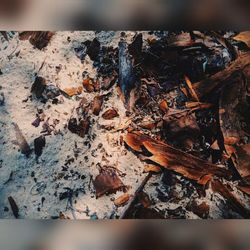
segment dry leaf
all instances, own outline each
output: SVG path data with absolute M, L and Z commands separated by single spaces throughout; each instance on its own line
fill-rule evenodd
M 246 31 L 242 32 L 232 38 L 235 40 L 243 42 L 249 47 L 250 47 L 250 31 Z
M 111 109 L 109 109 L 103 113 L 102 118 L 106 120 L 110 120 L 116 117 L 119 117 L 119 115 L 117 111 L 113 108 Z
M 98 96 L 94 97 L 94 98 L 92 106 L 92 111 L 94 115 L 98 116 L 101 110 L 103 102 L 103 96 Z
M 166 101 L 164 100 L 162 100 L 159 105 L 160 109 L 163 113 L 167 113 L 168 109 L 168 105 Z
M 205 181 L 209 177 L 214 175 L 223 177 L 228 178 L 230 175 L 229 171 L 216 165 L 212 164 L 194 156 L 180 150 L 174 148 L 158 140 L 154 140 L 147 136 L 139 133 L 128 133 L 124 138 L 125 143 L 131 148 L 136 151 L 142 153 L 144 148 L 152 154 L 152 156 L 144 156 L 144 160 L 150 160 L 158 164 L 167 169 L 172 170 L 180 174 L 189 179 L 194 180 L 202 184 L 206 184 L 203 179 L 206 175 Z
M 149 165 L 145 165 L 144 168 L 143 172 L 146 173 L 152 172 L 153 173 L 158 173 L 162 172 L 161 168 L 158 166 L 151 164 L 147 164 Z
M 63 93 L 64 92 L 69 96 L 71 97 L 75 95 L 80 95 L 82 92 L 83 88 L 81 86 L 79 87 L 75 87 L 67 88 L 63 89 Z
M 90 93 L 95 91 L 95 88 L 93 82 L 89 77 L 88 79 L 84 79 L 83 82 L 83 87 L 84 87 L 86 91 Z
M 18 219 L 19 215 L 19 209 L 14 199 L 12 199 L 14 198 L 10 196 L 9 198 L 8 196 L 8 200 L 10 204 L 12 211 L 16 219 Z
M 117 191 L 123 189 L 125 189 L 125 186 L 119 178 L 116 173 L 113 169 L 103 169 L 99 175 L 97 176 L 93 182 L 96 192 L 96 198 L 98 198 L 104 195 L 105 194 L 115 193 Z
M 126 193 L 127 194 L 124 194 L 117 198 L 114 202 L 115 205 L 118 206 L 122 206 L 126 204 L 129 200 L 130 199 L 130 195 Z

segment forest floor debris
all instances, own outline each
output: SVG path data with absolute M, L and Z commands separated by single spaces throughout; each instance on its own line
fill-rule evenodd
M 249 32 L 153 32 L 95 32 L 91 31 L 49 32 L 1 32 L 0 37 L 0 118 L 0 218 L 73 219 L 164 218 L 206 219 L 211 218 L 249 218 L 250 201 L 249 194 L 249 64 Z

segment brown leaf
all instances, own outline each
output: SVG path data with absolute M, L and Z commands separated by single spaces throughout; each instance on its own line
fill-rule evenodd
M 213 191 L 218 193 L 223 196 L 226 200 L 228 204 L 232 210 L 238 213 L 244 218 L 250 218 L 250 211 L 244 207 L 242 203 L 238 200 L 222 182 L 218 180 L 214 180 L 211 182 L 211 186 Z
M 85 119 L 81 120 L 78 122 L 76 118 L 72 118 L 70 119 L 68 124 L 68 128 L 71 132 L 76 134 L 83 138 L 84 138 L 84 136 L 88 133 L 90 125 L 89 119 L 87 116 Z
M 83 87 L 84 87 L 86 91 L 90 93 L 95 91 L 95 88 L 93 82 L 89 77 L 88 79 L 84 79 L 83 82 Z
M 168 109 L 168 105 L 166 101 L 164 100 L 162 100 L 159 105 L 160 109 L 163 113 L 167 113 Z
M 62 90 L 64 92 L 69 96 L 71 97 L 75 95 L 78 95 L 82 93 L 83 88 L 80 86 L 81 87 L 76 87 L 66 88 Z
M 35 80 L 31 88 L 31 92 L 37 97 L 35 98 L 41 98 L 44 91 L 46 87 L 46 80 L 42 77 L 37 76 L 35 79 Z
M 233 37 L 233 39 L 239 41 L 244 42 L 249 48 L 250 46 L 250 31 L 243 31 L 245 32 L 241 32 L 237 35 Z
M 19 209 L 15 201 L 11 195 L 9 198 L 8 196 L 8 200 L 10 204 L 12 211 L 16 219 L 18 219 L 19 215 Z
M 120 206 L 122 206 L 126 204 L 129 200 L 130 199 L 130 195 L 127 193 L 124 194 L 117 198 L 114 202 L 115 205 L 119 207 Z
M 112 108 L 110 109 L 109 109 L 103 113 L 102 118 L 106 120 L 110 120 L 116 117 L 119 117 L 119 115 L 117 111 L 113 108 Z
M 103 102 L 103 96 L 98 96 L 94 97 L 94 98 L 92 106 L 92 110 L 94 115 L 98 116 L 101 110 Z
M 27 31 L 29 32 L 23 32 L 19 33 L 19 39 L 21 40 L 25 40 L 29 39 L 29 42 L 38 49 L 40 49 L 40 50 L 47 46 L 51 39 L 55 33 L 53 32 L 41 32 L 37 31 L 31 32 Z
M 147 164 L 149 165 L 145 165 L 144 168 L 143 172 L 146 173 L 152 172 L 153 173 L 158 173 L 162 172 L 161 168 L 158 166 L 151 164 Z
M 113 169 L 103 169 L 99 175 L 97 176 L 93 182 L 96 192 L 96 198 L 98 198 L 104 195 L 105 194 L 115 193 L 117 191 L 123 189 L 125 189 L 125 186 L 119 178 L 116 173 Z
M 205 161 L 199 158 L 182 151 L 174 148 L 158 140 L 157 141 L 145 135 L 138 133 L 128 133 L 124 138 L 125 143 L 131 148 L 136 151 L 142 153 L 144 148 L 153 155 L 144 157 L 145 160 L 150 160 L 158 164 L 167 169 L 172 170 L 180 174 L 189 179 L 194 180 L 203 184 L 207 184 L 203 181 L 204 176 L 214 176 L 214 175 L 223 177 L 227 178 L 231 175 L 227 170 Z

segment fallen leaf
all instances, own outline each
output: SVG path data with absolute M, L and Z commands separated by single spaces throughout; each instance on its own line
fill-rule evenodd
M 29 31 L 25 31 L 27 32 L 23 32 L 19 33 L 19 39 L 21 40 L 25 40 L 29 39 L 29 42 L 38 49 L 40 49 L 40 50 L 47 46 L 51 39 L 54 35 L 56 33 L 52 32 L 45 32 L 35 31 L 31 32 Z
M 37 76 L 35 79 L 35 80 L 31 88 L 31 91 L 37 98 L 41 98 L 44 91 L 46 87 L 46 80 L 42 77 Z
M 119 207 L 120 206 L 122 206 L 126 204 L 129 200 L 130 199 L 130 195 L 127 193 L 124 194 L 117 198 L 114 202 L 115 205 Z
M 180 174 L 189 179 L 194 180 L 203 184 L 207 184 L 203 181 L 204 176 L 218 176 L 227 178 L 231 177 L 229 171 L 216 165 L 212 164 L 192 155 L 180 150 L 174 148 L 158 140 L 155 140 L 145 135 L 138 133 L 128 133 L 124 138 L 124 142 L 131 148 L 137 152 L 142 153 L 144 148 L 153 155 L 151 156 L 144 156 L 144 160 L 149 160 L 158 164 L 165 168 L 176 172 Z
M 43 135 L 39 137 L 34 140 L 34 150 L 37 157 L 41 156 L 42 154 L 43 148 L 44 148 L 46 143 L 45 136 Z
M 68 124 L 68 128 L 71 132 L 76 134 L 83 138 L 84 138 L 84 137 L 88 132 L 90 125 L 89 119 L 87 116 L 86 118 L 81 120 L 78 122 L 76 118 L 72 118 L 70 119 Z
M 244 43 L 249 47 L 250 47 L 250 31 L 243 31 L 245 32 L 241 32 L 237 35 L 232 38 L 235 40 L 240 41 Z
M 168 105 L 166 101 L 164 100 L 162 100 L 159 105 L 160 109 L 163 113 L 167 113 L 168 109 Z
M 116 109 L 112 108 L 110 109 L 109 109 L 103 113 L 102 118 L 106 120 L 110 120 L 116 117 L 119 117 L 119 115 Z
M 149 165 L 145 165 L 144 168 L 143 172 L 146 173 L 152 172 L 153 173 L 158 173 L 162 172 L 161 168 L 158 166 L 151 164 L 147 164 Z
M 20 218 L 19 217 L 19 209 L 15 201 L 11 195 L 9 198 L 8 196 L 8 200 L 10 204 L 12 211 L 16 219 Z
M 63 93 L 64 91 L 68 96 L 72 97 L 72 96 L 81 94 L 83 89 L 81 86 L 79 87 L 75 87 L 67 88 L 63 89 Z
M 90 93 L 95 91 L 95 89 L 92 79 L 88 78 L 86 79 L 84 79 L 83 82 L 83 87 L 84 87 L 86 91 Z
M 105 194 L 115 193 L 117 191 L 123 189 L 127 188 L 126 187 L 119 178 L 116 173 L 113 169 L 103 169 L 99 175 L 97 176 L 93 182 L 96 192 L 96 198 L 98 198 L 104 195 Z
M 103 102 L 103 96 L 98 96 L 94 97 L 94 98 L 92 106 L 92 111 L 94 115 L 98 116 L 101 110 Z

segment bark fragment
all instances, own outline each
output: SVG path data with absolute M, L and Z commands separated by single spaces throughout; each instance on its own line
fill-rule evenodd
M 147 136 L 142 134 L 128 133 L 124 138 L 125 143 L 131 148 L 139 153 L 143 153 L 144 148 L 153 155 L 151 156 L 143 156 L 143 160 L 149 160 L 155 163 L 160 165 L 165 168 L 176 172 L 180 174 L 189 179 L 197 181 L 198 184 L 205 185 L 210 178 L 214 175 L 227 178 L 231 177 L 229 171 L 218 166 L 205 161 L 199 158 L 172 147 L 160 141 L 157 141 Z

